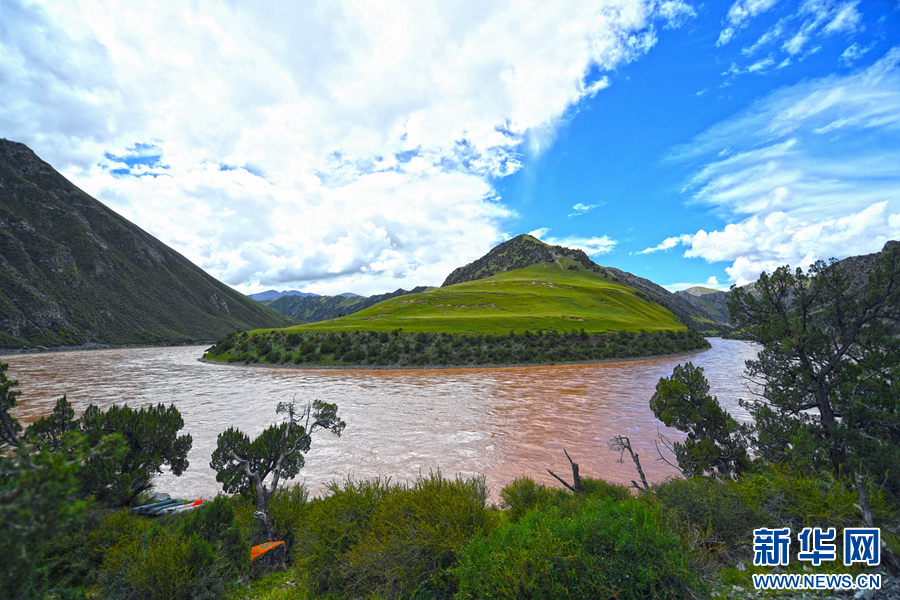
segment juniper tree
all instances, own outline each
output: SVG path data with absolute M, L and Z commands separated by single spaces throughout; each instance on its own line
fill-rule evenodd
M 684 365 L 676 365 L 670 378 L 661 378 L 649 403 L 656 417 L 666 424 L 688 434 L 684 442 L 676 442 L 672 445 L 679 467 L 685 476 L 704 475 L 732 478 L 751 468 L 751 461 L 747 451 L 746 428 L 735 421 L 719 404 L 717 398 L 710 396 L 708 382 L 703 374 L 703 367 L 694 367 L 690 361 Z
M 896 495 L 900 490 L 900 305 L 900 244 L 886 246 L 874 271 L 867 276 L 835 261 L 814 263 L 808 272 L 781 267 L 771 274 L 762 273 L 752 292 L 734 288 L 730 305 L 732 319 L 747 338 L 761 345 L 757 358 L 747 362 L 747 374 L 762 385 L 761 399 L 743 403 L 755 417 L 756 453 L 770 462 L 790 462 L 798 466 L 823 467 L 850 475 L 856 473 L 888 480 Z
M 296 476 L 305 463 L 304 454 L 310 450 L 312 434 L 319 428 L 330 431 L 339 437 L 346 424 L 337 417 L 337 404 L 330 404 L 316 400 L 298 413 L 294 402 L 278 404 L 276 412 L 287 416 L 280 425 L 272 425 L 251 441 L 246 434 L 233 427 L 220 434 L 209 466 L 217 472 L 216 480 L 223 484 L 224 492 L 255 496 L 256 504 L 255 518 L 260 521 L 269 540 L 274 540 L 275 534 L 269 512 L 269 500 L 283 479 L 288 479 Z

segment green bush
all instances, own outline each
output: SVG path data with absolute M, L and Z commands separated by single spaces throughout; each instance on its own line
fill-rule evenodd
M 99 582 L 106 598 L 122 598 L 148 600 L 163 599 L 181 599 L 202 600 L 222 597 L 249 570 L 249 545 L 240 532 L 230 499 L 221 496 L 188 514 L 166 517 L 153 521 L 123 512 L 109 518 L 92 536 L 104 550 Z M 117 543 L 110 545 L 118 534 Z
M 235 517 L 235 511 L 229 498 L 219 495 L 209 503 L 196 509 L 185 516 L 182 526 L 185 536 L 195 537 L 204 542 L 209 544 L 215 549 L 217 563 L 216 567 L 217 573 L 223 580 L 229 581 L 245 575 L 249 568 L 249 545 L 242 535 Z
M 799 474 L 782 466 L 774 466 L 749 476 L 742 482 L 742 486 L 769 516 L 769 522 L 789 526 L 796 532 L 805 527 L 836 527 L 839 531 L 845 527 L 860 526 L 860 515 L 854 505 L 860 501 L 851 481 L 836 478 L 828 472 L 804 474 Z M 876 521 L 897 517 L 882 492 L 873 486 L 869 487 L 869 499 Z
M 589 498 L 570 516 L 557 507 L 533 510 L 518 523 L 509 523 L 487 535 L 476 538 L 460 551 L 459 566 L 454 570 L 459 578 L 458 599 L 498 599 L 539 598 L 543 599 L 598 598 L 642 599 L 649 598 L 682 598 L 700 585 L 678 535 L 670 531 L 653 508 L 635 499 L 617 501 L 610 498 Z
M 553 490 L 535 482 L 529 477 L 524 476 L 516 479 L 501 490 L 501 508 L 505 509 L 509 518 L 513 522 L 518 522 L 532 509 L 540 507 L 546 507 L 550 502 L 554 494 Z
M 486 491 L 483 478 L 447 480 L 438 473 L 420 479 L 412 486 L 393 484 L 380 480 L 357 483 L 349 482 L 341 488 L 335 485 L 330 496 L 309 502 L 304 526 L 296 534 L 295 556 L 307 572 L 312 594 L 336 593 L 354 597 L 406 598 L 411 597 L 451 598 L 456 588 L 456 581 L 451 568 L 456 562 L 458 550 L 476 535 L 493 527 L 497 517 L 486 507 Z
M 674 511 L 680 518 L 685 519 L 702 532 L 703 540 L 708 549 L 715 549 L 724 552 L 726 556 L 743 553 L 752 545 L 753 529 L 775 525 L 768 513 L 759 506 L 758 500 L 747 487 L 734 481 L 695 477 L 688 479 L 670 479 L 652 487 L 652 496 L 663 506 Z
M 213 549 L 207 543 L 192 543 L 192 539 L 181 535 L 177 528 L 157 526 L 136 540 L 128 540 L 111 551 L 105 563 L 100 581 L 106 598 L 113 599 L 170 600 L 194 598 L 195 580 L 206 565 L 214 561 Z

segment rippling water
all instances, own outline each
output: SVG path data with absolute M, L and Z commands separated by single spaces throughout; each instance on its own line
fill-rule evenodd
M 180 478 L 165 474 L 157 478 L 156 489 L 184 497 L 210 497 L 222 490 L 208 464 L 219 433 L 234 425 L 253 437 L 276 420 L 275 405 L 294 398 L 302 402 L 318 399 L 337 404 L 347 426 L 341 438 L 322 433 L 314 440 L 300 477 L 317 494 L 328 481 L 386 476 L 402 482 L 439 468 L 445 476 L 484 474 L 495 501 L 502 486 L 523 473 L 540 482 L 558 485 L 546 472 L 548 468 L 570 480 L 571 473 L 563 448 L 580 464 L 581 474 L 626 483 L 637 476 L 631 461 L 606 448 L 612 435 L 629 436 L 650 482 L 678 473 L 657 459 L 654 443 L 659 432 L 676 438 L 679 433 L 665 428 L 653 415 L 647 403 L 660 377 L 671 375 L 674 365 L 689 361 L 704 368 L 713 394 L 739 421 L 749 418 L 736 401 L 749 395 L 742 375 L 744 361 L 756 355 L 752 346 L 741 341 L 715 339 L 711 350 L 682 357 L 600 364 L 484 369 L 388 370 L 299 370 L 199 363 L 204 347 L 148 348 L 50 353 L 0 357 L 10 364 L 8 375 L 20 381 L 19 405 L 13 414 L 25 424 L 51 412 L 57 398 L 65 394 L 79 415 L 91 402 L 103 408 L 124 402 L 134 407 L 154 403 L 176 404 L 186 423 L 182 432 L 194 436 L 189 469 Z

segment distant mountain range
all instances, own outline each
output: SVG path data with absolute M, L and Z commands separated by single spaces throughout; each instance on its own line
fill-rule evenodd
M 302 292 L 295 290 L 287 290 L 279 292 L 275 290 L 267 290 L 267 291 L 250 294 L 247 297 L 260 302 L 270 302 L 282 297 L 286 296 L 315 297 L 319 296 L 318 294 Z
M 23 144 L 0 139 L 0 348 L 21 348 L 102 344 L 111 345 L 188 343 L 219 339 L 233 330 L 290 326 L 295 321 L 253 301 L 220 282 L 158 240 L 77 188 Z
M 343 294 L 336 296 L 283 296 L 267 304 L 269 308 L 292 318 L 305 322 L 317 322 L 349 315 L 394 297 L 425 291 L 428 288 L 420 286 L 408 291 L 401 288 L 393 292 L 367 297 L 354 294 Z

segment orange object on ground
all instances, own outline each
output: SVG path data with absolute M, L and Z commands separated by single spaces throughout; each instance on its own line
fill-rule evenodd
M 193 507 L 201 505 L 203 502 L 203 500 L 201 499 L 199 500 L 198 500 L 191 505 Z
M 268 542 L 258 545 L 251 547 L 250 554 L 251 562 L 266 552 L 280 545 L 284 545 L 284 541 L 277 541 L 273 542 Z

